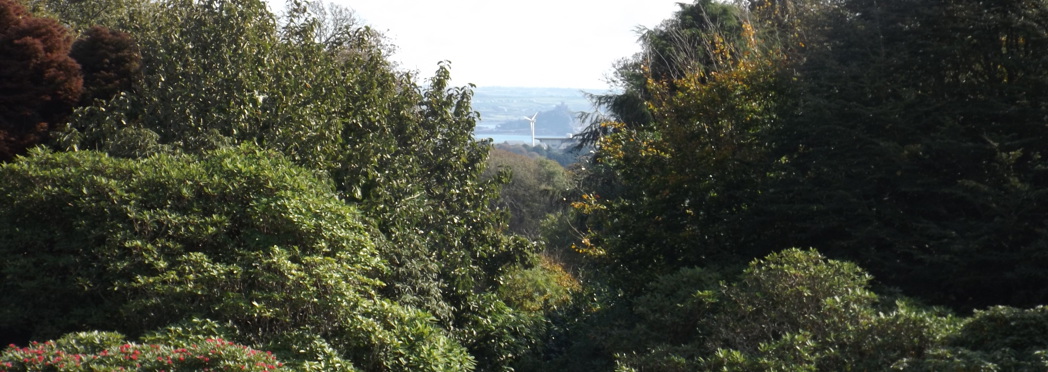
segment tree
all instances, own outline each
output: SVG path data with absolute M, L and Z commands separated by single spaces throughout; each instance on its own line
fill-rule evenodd
M 77 63 L 68 56 L 72 41 L 65 28 L 55 20 L 33 17 L 17 0 L 1 0 L 0 5 L 0 161 L 8 161 L 17 155 L 23 154 L 29 148 L 46 140 L 49 132 L 57 128 L 71 111 L 73 106 L 79 99 L 82 88 L 82 79 Z
M 475 142 L 471 136 L 477 116 L 470 106 L 471 87 L 450 87 L 450 65 L 440 63 L 434 76 L 421 84 L 413 74 L 398 71 L 388 58 L 389 47 L 380 35 L 367 27 L 314 14 L 318 8 L 294 1 L 278 21 L 259 0 L 170 1 L 137 3 L 126 17 L 100 19 L 104 26 L 132 34 L 142 53 L 142 83 L 138 89 L 77 112 L 60 141 L 62 149 L 95 149 L 115 156 L 144 157 L 158 153 L 202 154 L 212 150 L 247 143 L 281 153 L 296 164 L 329 175 L 343 201 L 356 206 L 375 222 L 379 232 L 392 242 L 378 253 L 391 265 L 381 276 L 383 293 L 403 304 L 430 311 L 442 326 L 475 351 L 491 345 L 490 338 L 507 336 L 487 320 L 510 310 L 493 294 L 503 269 L 525 260 L 537 248 L 525 240 L 504 235 L 502 215 L 491 206 L 498 193 L 498 181 L 481 179 L 490 144 Z M 475 353 L 481 366 L 488 361 L 504 364 L 513 358 L 504 355 L 490 358 Z
M 1045 233 L 1044 159 L 1046 131 L 1042 121 L 1048 109 L 1040 95 L 1048 81 L 1048 59 L 1030 51 L 1048 42 L 1048 36 L 1040 25 L 1048 25 L 1048 8 L 1036 0 L 994 4 L 964 1 L 925 7 L 907 2 L 880 4 L 864 1 L 849 1 L 821 8 L 808 26 L 806 39 L 791 41 L 808 45 L 796 59 L 798 82 L 782 118 L 774 158 L 782 158 L 790 169 L 763 204 L 764 231 L 776 230 L 778 244 L 817 246 L 830 257 L 855 260 L 884 282 L 901 288 L 909 294 L 965 310 L 997 304 L 1028 306 L 1045 303 Z
M 511 177 L 510 181 L 503 186 L 497 203 L 499 207 L 509 213 L 509 231 L 534 239 L 538 237 L 541 223 L 547 215 L 560 209 L 558 203 L 561 196 L 570 186 L 566 171 L 557 163 L 549 159 L 528 157 L 503 150 L 495 149 L 489 153 L 487 168 L 485 172 L 487 177 L 494 177 L 497 172 L 508 172 Z
M 978 310 L 970 317 L 965 319 L 959 328 L 946 337 L 944 346 L 931 351 L 925 354 L 905 359 L 899 362 L 897 368 L 908 371 L 980 370 L 1039 371 L 1048 367 L 1048 340 L 1044 337 L 1048 329 L 1048 308 L 1041 306 L 1030 309 L 1019 309 L 1001 306 L 997 306 L 984 310 Z
M 602 125 L 607 122 L 621 123 L 627 128 L 641 128 L 655 120 L 646 104 L 652 97 L 647 84 L 654 80 L 672 87 L 675 81 L 698 71 L 708 72 L 717 70 L 730 61 L 725 59 L 725 51 L 732 51 L 744 45 L 740 44 L 743 21 L 740 9 L 735 5 L 707 0 L 697 0 L 693 3 L 678 3 L 680 9 L 654 29 L 639 29 L 639 40 L 643 50 L 637 55 L 617 62 L 612 80 L 622 91 L 618 93 L 590 96 L 593 103 L 608 114 L 582 114 L 582 119 L 588 122 L 586 128 L 577 136 L 581 139 L 578 148 L 596 144 L 601 137 L 614 131 L 614 127 Z
M 753 230 L 747 218 L 749 211 L 759 207 L 760 199 L 769 182 L 778 176 L 780 164 L 770 154 L 770 135 L 777 124 L 777 114 L 789 76 L 782 71 L 784 58 L 747 24 L 742 27 L 743 34 L 733 37 L 746 41 L 744 47 L 720 49 L 716 70 L 693 69 L 682 78 L 673 81 L 649 80 L 647 89 L 651 98 L 646 104 L 654 120 L 645 126 L 633 128 L 623 123 L 604 123 L 614 133 L 599 140 L 594 174 L 620 184 L 619 188 L 610 188 L 600 182 L 588 182 L 598 188 L 584 191 L 583 199 L 575 203 L 576 208 L 591 217 L 587 223 L 590 233 L 580 246 L 606 265 L 616 284 L 634 294 L 656 276 L 690 266 L 729 268 L 774 251 L 778 247 L 760 244 L 760 230 Z M 716 33 L 709 38 L 721 39 Z
M 90 104 L 95 100 L 109 100 L 121 92 L 131 92 L 141 81 L 141 57 L 137 45 L 129 34 L 99 26 L 95 26 L 86 31 L 71 47 L 70 55 L 79 65 L 84 80 L 83 84 L 84 88 L 80 102 L 81 106 Z
M 992 4 L 965 1 L 922 8 L 908 1 L 886 4 L 858 0 L 841 2 L 795 1 L 750 3 L 749 17 L 735 37 L 708 33 L 709 45 L 722 45 L 719 59 L 678 69 L 673 81 L 660 80 L 655 70 L 649 72 L 643 102 L 654 120 L 640 127 L 608 121 L 595 159 L 608 169 L 593 173 L 606 178 L 589 184 L 621 184 L 621 188 L 598 186 L 578 205 L 592 216 L 588 249 L 636 285 L 632 278 L 693 265 L 731 266 L 787 246 L 813 246 L 835 259 L 855 260 L 874 273 L 878 280 L 920 298 L 966 310 L 997 304 L 1030 306 L 1044 302 L 1045 245 L 1044 149 L 1046 100 L 1039 96 L 1048 81 L 1048 60 L 1029 50 L 1048 41 L 1040 25 L 1048 24 L 1048 11 L 1039 1 Z

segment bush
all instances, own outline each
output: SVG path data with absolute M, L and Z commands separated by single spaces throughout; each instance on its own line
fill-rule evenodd
M 976 311 L 973 316 L 965 321 L 962 327 L 948 337 L 945 347 L 937 349 L 917 358 L 909 358 L 898 363 L 896 369 L 912 371 L 1048 371 L 1048 307 L 1042 306 L 1027 310 L 998 306 L 982 311 Z
M 735 283 L 714 286 L 715 276 L 698 269 L 686 269 L 658 280 L 634 307 L 643 320 L 631 334 L 639 344 L 618 356 L 618 368 L 623 371 L 756 370 L 836 371 L 841 370 L 885 370 L 901 359 L 919 356 L 939 345 L 941 339 L 949 328 L 949 319 L 898 302 L 890 312 L 881 313 L 876 310 L 878 297 L 868 289 L 869 275 L 854 264 L 826 259 L 814 250 L 789 249 L 752 262 Z
M 96 329 L 113 330 L 135 337 L 196 318 L 211 319 L 232 329 L 233 341 L 274 350 L 303 350 L 306 346 L 285 343 L 309 339 L 327 344 L 351 365 L 368 370 L 467 370 L 472 363 L 465 350 L 432 324 L 433 316 L 378 296 L 382 283 L 372 278 L 388 270 L 379 257 L 379 247 L 387 243 L 355 209 L 337 198 L 330 182 L 292 164 L 277 154 L 248 146 L 210 152 L 199 157 L 159 155 L 140 160 L 117 159 L 93 152 L 51 154 L 40 151 L 0 169 L 0 254 L 7 258 L 0 284 L 0 302 L 9 304 L 0 310 L 0 333 L 28 335 L 34 339 L 49 339 L 64 333 Z M 306 363 L 293 353 L 289 362 Z
M 47 370 L 62 371 L 132 370 L 205 371 L 275 371 L 284 366 L 271 352 L 263 352 L 219 338 L 207 338 L 184 347 L 162 344 L 143 344 L 120 341 L 124 337 L 118 333 L 104 332 L 82 332 L 67 335 L 57 340 L 40 343 L 35 342 L 26 347 L 9 346 L 0 356 L 0 370 L 21 371 Z
M 507 272 L 500 277 L 500 285 L 497 292 L 501 299 L 514 308 L 526 311 L 539 312 L 556 309 L 570 304 L 574 294 L 581 289 L 581 284 L 561 266 L 550 258 L 543 255 L 537 255 L 538 264 L 528 268 L 519 265 L 508 268 Z
M 713 321 L 714 343 L 747 352 L 757 352 L 761 344 L 801 331 L 809 332 L 813 338 L 822 339 L 851 330 L 855 326 L 872 317 L 871 307 L 877 297 L 867 287 L 871 277 L 854 264 L 826 259 L 817 252 L 792 249 L 770 255 L 763 260 L 755 260 L 744 272 L 740 281 L 722 291 L 726 307 Z

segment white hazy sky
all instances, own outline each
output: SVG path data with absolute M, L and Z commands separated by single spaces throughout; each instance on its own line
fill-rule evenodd
M 354 10 L 358 18 L 388 36 L 398 50 L 393 57 L 406 69 L 419 71 L 422 77 L 430 77 L 440 60 L 450 60 L 454 85 L 473 83 L 479 86 L 553 87 L 588 89 L 608 88 L 606 77 L 616 60 L 638 52 L 636 26 L 653 27 L 671 16 L 678 7 L 676 3 L 690 0 L 539 0 L 521 1 L 485 0 L 333 0 Z

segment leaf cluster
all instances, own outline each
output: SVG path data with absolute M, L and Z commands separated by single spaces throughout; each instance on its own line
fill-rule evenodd
M 652 120 L 639 126 L 627 120 L 605 122 L 594 159 L 599 165 L 581 195 L 601 195 L 600 199 L 576 201 L 587 220 L 589 251 L 596 253 L 627 293 L 635 293 L 654 277 L 690 266 L 731 267 L 789 246 L 815 246 L 830 257 L 855 261 L 870 270 L 881 283 L 901 288 L 905 293 L 964 311 L 997 304 L 1032 306 L 1044 302 L 1044 219 L 1043 118 L 1047 108 L 1037 96 L 1048 77 L 1043 58 L 1027 51 L 1048 39 L 1039 25 L 1048 24 L 1046 7 L 1038 1 L 992 4 L 965 1 L 922 7 L 908 1 L 884 5 L 860 0 L 841 2 L 796 1 L 719 5 L 696 3 L 712 16 L 720 6 L 737 6 L 738 27 L 728 27 L 716 17 L 690 26 L 705 45 L 722 45 L 700 63 L 680 65 L 668 76 L 643 63 L 636 71 L 645 81 L 631 84 Z
M 382 285 L 376 278 L 389 269 L 378 251 L 387 241 L 357 209 L 338 200 L 331 184 L 308 170 L 294 166 L 278 154 L 248 146 L 211 152 L 202 157 L 159 155 L 139 160 L 116 159 L 94 152 L 35 154 L 2 168 L 4 207 L 1 212 L 3 255 L 11 258 L 4 267 L 3 302 L 13 304 L 5 308 L 0 319 L 4 331 L 44 339 L 81 329 L 109 329 L 136 336 L 193 318 L 211 319 L 232 326 L 234 340 L 275 350 L 297 350 L 295 335 L 309 335 L 336 350 L 335 356 L 366 370 L 441 369 L 471 364 L 465 350 L 432 324 L 432 316 L 378 295 Z M 287 358 L 301 362 L 318 356 L 305 354 Z
M 10 160 L 16 156 L 25 153 L 27 149 L 46 140 L 48 132 L 61 124 L 81 95 L 83 80 L 76 62 L 68 55 L 73 41 L 67 30 L 56 20 L 34 16 L 17 0 L 2 0 L 0 4 L 0 162 Z

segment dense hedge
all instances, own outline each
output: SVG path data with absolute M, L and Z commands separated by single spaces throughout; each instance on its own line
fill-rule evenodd
M 278 154 L 248 146 L 211 152 L 201 156 L 158 155 L 140 160 L 117 159 L 96 152 L 46 153 L 39 151 L 0 168 L 0 255 L 6 258 L 0 290 L 0 333 L 45 341 L 73 331 L 112 330 L 134 337 L 194 318 L 210 319 L 230 326 L 232 340 L 252 346 L 298 353 L 288 360 L 342 359 L 365 370 L 454 370 L 472 365 L 464 349 L 431 324 L 432 317 L 425 312 L 400 305 L 377 294 L 383 284 L 373 278 L 389 269 L 379 258 L 378 246 L 387 243 L 354 208 L 337 198 L 329 182 L 306 169 L 296 167 Z M 320 345 L 332 353 L 308 352 Z

